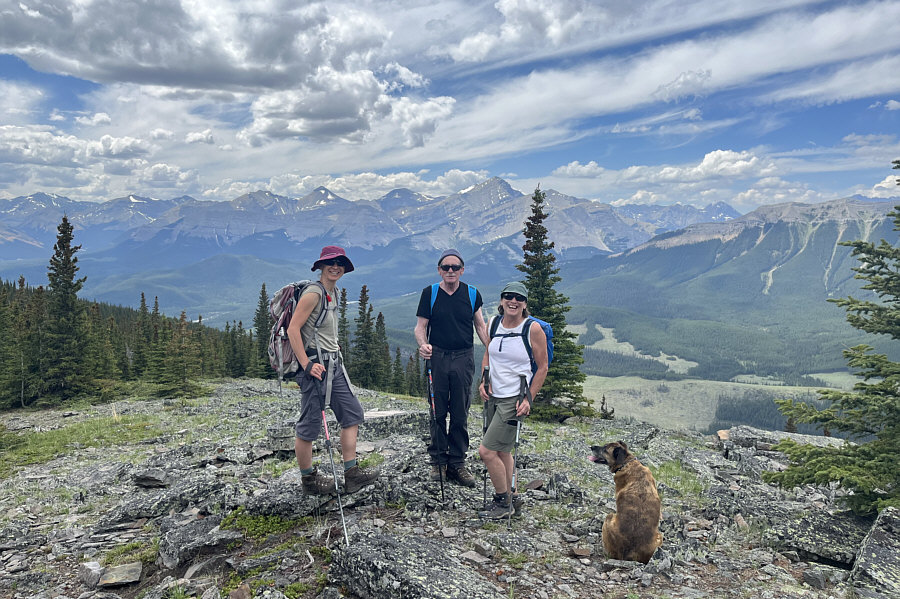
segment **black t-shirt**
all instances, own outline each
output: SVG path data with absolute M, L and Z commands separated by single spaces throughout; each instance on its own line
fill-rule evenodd
M 442 288 L 438 287 L 438 293 L 432 310 L 431 307 L 431 286 L 426 287 L 422 292 L 417 311 L 417 317 L 428 318 L 430 330 L 429 343 L 446 350 L 459 350 L 473 347 L 474 312 L 469 295 L 469 286 L 461 281 L 456 291 L 451 295 L 447 294 Z M 476 289 L 476 297 L 474 310 L 480 309 L 483 303 L 480 293 Z

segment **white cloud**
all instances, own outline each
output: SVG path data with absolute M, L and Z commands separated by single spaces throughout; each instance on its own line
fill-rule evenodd
M 566 177 L 595 177 L 608 172 L 595 161 L 591 161 L 583 165 L 578 161 L 573 161 L 566 165 L 559 167 L 553 171 L 554 175 Z
M 867 190 L 859 190 L 858 193 L 865 196 L 876 198 L 885 198 L 900 197 L 900 177 L 894 175 L 890 175 L 885 177 L 882 181 L 876 184 L 871 188 Z
M 455 100 L 449 97 L 443 97 L 431 98 L 423 102 L 417 102 L 405 97 L 393 102 L 391 106 L 392 113 L 391 118 L 399 126 L 404 138 L 404 145 L 411 148 L 423 146 L 426 138 L 433 134 L 439 121 L 443 120 L 452 113 Z
M 197 173 L 192 170 L 184 171 L 177 166 L 164 163 L 157 163 L 143 169 L 137 173 L 138 183 L 142 186 L 158 189 L 188 190 L 197 183 Z
M 104 112 L 98 112 L 89 117 L 82 116 L 78 116 L 74 119 L 78 124 L 86 126 L 92 126 L 107 125 L 111 123 L 112 121 L 109 115 Z
M 185 135 L 185 143 L 191 144 L 195 143 L 214 144 L 215 142 L 211 128 L 206 130 L 190 132 Z
M 150 133 L 150 138 L 154 140 L 170 140 L 174 139 L 175 135 L 173 131 L 167 129 L 161 128 L 154 128 Z
M 7 124 L 25 124 L 31 120 L 31 116 L 44 97 L 43 91 L 39 88 L 6 80 L 0 79 L 0 118 L 0 122 Z
M 887 110 L 900 110 L 900 101 L 894 100 L 890 100 L 886 102 L 885 106 Z

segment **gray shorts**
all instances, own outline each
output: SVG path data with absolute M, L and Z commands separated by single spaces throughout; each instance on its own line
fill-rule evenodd
M 482 444 L 486 449 L 510 453 L 515 446 L 516 426 L 516 403 L 520 396 L 504 398 L 490 398 L 485 407 L 487 414 L 488 427 L 482 439 Z
M 297 438 L 306 441 L 313 441 L 317 439 L 322 429 L 322 404 L 325 392 L 325 380 L 320 381 L 302 371 L 295 377 L 302 392 L 300 418 L 295 424 L 295 434 Z M 348 428 L 364 422 L 364 411 L 357 397 L 352 393 L 342 367 L 338 363 L 332 384 L 330 407 L 342 428 Z

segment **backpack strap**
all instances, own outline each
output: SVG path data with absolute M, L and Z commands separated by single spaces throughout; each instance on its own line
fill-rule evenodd
M 438 293 L 440 283 L 436 283 L 431 286 L 430 310 L 432 313 L 434 304 L 435 304 Z
M 529 358 L 532 364 L 534 364 L 534 360 L 532 348 L 530 342 L 530 328 L 532 323 L 536 321 L 530 317 L 528 317 L 523 324 L 521 332 L 522 339 L 526 349 Z
M 473 313 L 475 312 L 475 306 L 477 298 L 477 289 L 473 286 L 466 284 L 467 285 L 471 308 Z M 433 307 L 436 301 L 440 283 L 436 283 L 431 286 L 430 311 L 433 311 Z

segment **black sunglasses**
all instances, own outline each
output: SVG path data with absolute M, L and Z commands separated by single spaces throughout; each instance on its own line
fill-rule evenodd
M 524 302 L 528 299 L 526 297 L 516 293 L 506 292 L 508 293 L 501 293 L 501 299 L 510 301 L 514 299 L 519 302 Z
M 463 267 L 463 266 L 459 264 L 451 264 L 447 265 L 441 265 L 440 267 L 444 272 L 455 271 L 453 272 L 460 271 Z
M 331 259 L 327 259 L 319 261 L 321 265 L 326 266 L 344 266 L 343 261 L 339 258 L 335 258 Z

